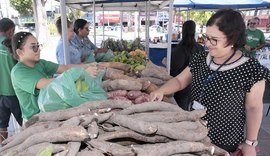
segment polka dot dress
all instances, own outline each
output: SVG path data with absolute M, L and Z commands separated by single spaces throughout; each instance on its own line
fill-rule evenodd
M 220 66 L 212 61 L 211 56 L 206 52 L 195 54 L 189 66 L 190 66 L 193 77 L 192 84 L 192 100 L 199 101 L 200 95 L 202 95 L 201 103 L 207 108 L 207 115 L 203 119 L 208 120 L 209 134 L 208 135 L 214 144 L 219 145 L 232 146 L 237 147 L 239 143 L 243 142 L 244 138 L 245 112 L 245 96 L 247 92 L 250 92 L 251 87 L 257 82 L 263 79 L 269 79 L 269 70 L 263 66 L 255 59 L 242 56 L 241 58 L 230 64 L 227 64 L 220 68 L 216 76 L 203 87 L 203 81 Z

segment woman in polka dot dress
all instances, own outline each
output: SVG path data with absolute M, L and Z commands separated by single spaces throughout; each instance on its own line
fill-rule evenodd
M 245 57 L 242 52 L 238 49 L 245 44 L 245 23 L 240 13 L 231 9 L 223 9 L 216 12 L 208 21 L 206 25 L 206 34 L 203 35 L 208 51 L 202 52 L 195 54 L 190 64 L 184 71 L 161 87 L 157 90 L 151 93 L 151 100 L 162 100 L 163 95 L 167 95 L 183 89 L 191 83 L 192 85 L 192 90 L 191 94 L 194 108 L 207 108 L 207 115 L 202 118 L 208 121 L 209 133 L 208 135 L 211 139 L 212 143 L 230 152 L 234 152 L 237 148 L 241 149 L 244 156 L 256 156 L 255 147 L 257 143 L 257 138 L 262 118 L 263 102 L 262 103 L 265 86 L 265 79 L 269 80 L 269 70 L 261 65 L 256 59 Z M 243 131 L 246 124 L 246 132 Z

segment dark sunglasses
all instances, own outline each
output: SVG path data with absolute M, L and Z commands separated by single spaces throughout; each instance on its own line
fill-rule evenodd
M 248 23 L 251 25 L 256 25 L 258 23 L 253 22 Z
M 37 45 L 33 45 L 30 47 L 35 53 L 38 52 L 39 49 L 42 48 L 42 44 L 35 44 Z

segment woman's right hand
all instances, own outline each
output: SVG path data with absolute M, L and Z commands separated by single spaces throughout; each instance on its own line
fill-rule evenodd
M 150 95 L 150 101 L 162 101 L 164 94 L 162 91 L 158 90 L 151 92 Z
M 92 77 L 96 77 L 98 72 L 98 67 L 95 65 L 91 65 L 93 64 L 90 65 L 85 69 L 87 73 L 89 73 Z

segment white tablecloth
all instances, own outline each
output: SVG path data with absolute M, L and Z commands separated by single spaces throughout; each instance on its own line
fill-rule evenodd
M 267 46 L 263 48 L 262 49 L 257 51 L 256 53 L 256 57 L 261 64 L 265 66 L 270 70 L 270 46 Z

